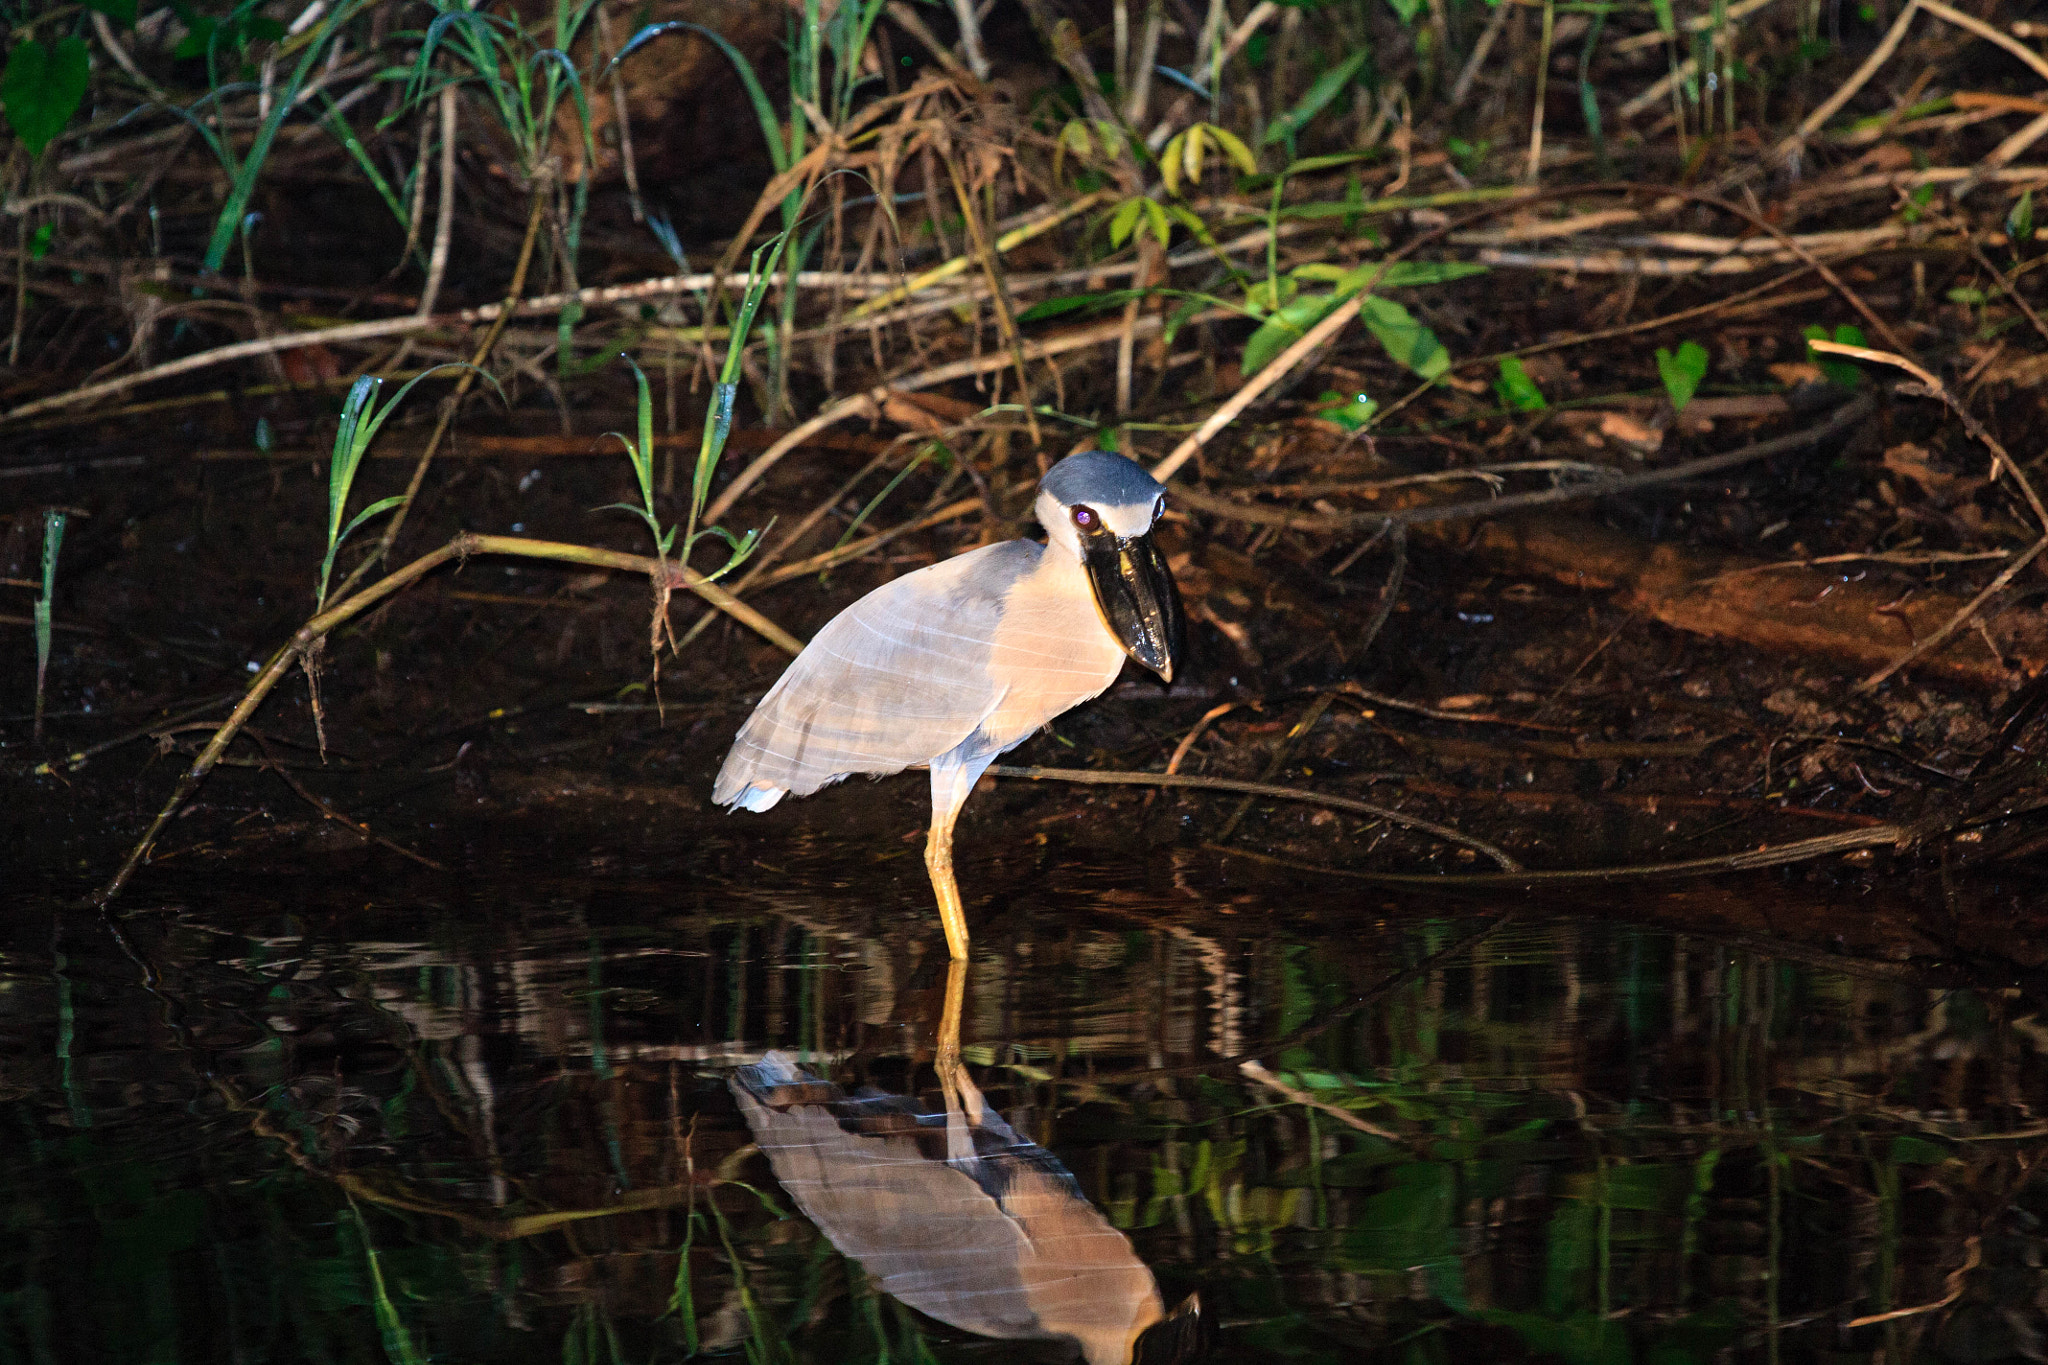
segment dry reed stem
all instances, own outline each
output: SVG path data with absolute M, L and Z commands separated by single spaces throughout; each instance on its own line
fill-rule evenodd
M 964 274 L 978 263 L 978 253 L 967 253 L 950 259 L 866 301 L 845 315 L 844 322 L 849 324 L 861 321 L 878 311 L 900 302 L 936 284 Z M 1108 191 L 1097 191 L 1056 209 L 1048 206 L 1043 215 L 999 235 L 993 244 L 997 254 L 1006 254 L 1015 248 L 1114 198 Z
M 275 686 L 333 631 L 444 564 L 486 554 L 502 554 L 646 574 L 667 587 L 682 586 L 739 620 L 789 654 L 800 653 L 803 644 L 771 621 L 689 567 L 676 562 L 579 545 L 522 538 L 465 533 L 334 604 L 307 621 L 260 669 L 229 716 L 217 729 L 97 899 L 103 907 L 118 896 L 168 823 L 192 796 Z
M 1392 874 L 1339 869 L 1324 869 L 1340 875 L 1384 885 L 1446 889 L 1460 887 L 1517 887 L 1526 889 L 1581 883 L 1695 877 L 1779 867 L 1869 848 L 1888 847 L 1902 851 L 1931 832 L 1889 822 L 1838 833 L 1748 849 L 1725 855 L 1669 862 L 1576 869 L 1534 870 L 1494 873 Z
M 1697 74 L 1697 58 L 1687 57 L 1644 90 L 1621 105 L 1616 116 L 1624 121 L 1642 113 L 1679 88 Z M 1722 18 L 1727 25 L 1726 41 L 1732 44 L 1739 20 L 1775 1 L 1773 0 L 1743 0 L 1737 4 L 1728 6 Z M 1662 31 L 1652 31 L 1617 41 L 1609 51 L 1617 55 L 1665 42 Z M 1686 20 L 1680 27 L 1683 31 L 1694 33 L 1706 32 L 1716 22 L 1710 13 Z
M 1937 377 L 1921 366 L 1903 356 L 1871 348 L 1844 343 L 1815 339 L 1808 343 L 1815 352 L 1839 355 L 1903 369 L 1918 380 L 1926 395 L 1938 399 L 1956 415 L 1971 436 L 1986 446 L 1993 456 L 1992 476 L 1996 478 L 2002 473 L 2017 484 L 2044 532 L 2048 535 L 2048 510 L 2024 471 L 1997 440 Z
M 1180 468 L 1267 390 L 1277 383 L 1298 363 L 1336 335 L 1357 316 L 1370 292 L 1370 284 L 1348 299 L 1252 377 L 1164 459 L 1154 465 L 1150 473 L 1162 483 L 1170 481 Z M 1387 263 L 1404 253 L 1406 249 L 1388 256 Z
M 1173 497 L 1181 505 L 1224 518 L 1294 530 L 1330 533 L 1368 527 L 1413 525 L 1490 517 L 1506 512 L 1603 497 L 1720 472 L 1815 445 L 1849 429 L 1866 419 L 1875 408 L 1871 399 L 1861 396 L 1842 405 L 1816 426 L 1726 452 L 1657 469 L 1562 487 L 1462 502 L 1426 504 L 1391 512 L 1313 513 L 1237 502 L 1216 493 L 1177 485 Z
M 1981 1263 L 1982 1235 L 1972 1235 L 1967 1240 L 1966 1259 L 1945 1278 L 1945 1293 L 1940 1299 L 1908 1307 L 1857 1317 L 1842 1325 L 1844 1331 L 1898 1320 L 1944 1309 L 1955 1303 L 1963 1294 L 1968 1274 Z M 2014 1136 L 2009 1134 L 1992 1134 L 1983 1136 L 1999 1138 Z
M 394 547 L 420 491 L 428 469 L 477 376 L 508 323 L 525 286 L 548 196 L 548 183 L 544 178 L 531 188 L 532 202 L 525 234 L 500 316 L 489 327 L 466 367 L 458 375 L 452 391 L 442 402 L 434 428 L 419 456 L 399 504 L 387 518 L 376 546 L 346 577 L 337 592 L 344 595 L 365 577 L 372 567 L 386 560 Z
M 1926 0 L 1909 0 L 1877 46 L 1842 85 L 1808 115 L 1798 128 L 1772 149 L 1769 160 L 1789 164 L 1800 154 L 1806 142 L 1838 112 L 1890 59 L 1902 42 L 1915 14 L 1926 4 Z
M 1347 1126 L 1402 1147 L 1413 1147 L 1412 1143 L 1400 1134 L 1367 1121 L 1350 1110 L 1327 1102 L 1280 1079 L 1256 1060 L 1247 1060 L 1239 1064 L 1240 1073 L 1253 1082 L 1273 1091 L 1292 1103 L 1327 1114 Z M 1511 7 L 1504 3 L 1499 7 L 1503 10 Z
M 1133 785 L 1219 791 L 1318 805 L 1380 819 L 1474 851 L 1492 860 L 1509 876 L 1520 873 L 1520 864 L 1502 849 L 1442 824 L 1365 801 L 1298 788 L 1224 778 L 1181 774 L 1119 772 L 998 764 L 986 769 L 991 775 L 1037 781 L 1048 780 L 1087 785 Z
M 1013 363 L 1011 356 L 998 354 L 963 359 L 890 380 L 865 392 L 835 402 L 779 440 L 736 475 L 704 512 L 706 522 L 716 522 L 729 511 L 738 498 L 786 455 L 820 432 L 851 417 L 878 415 L 890 392 L 908 392 L 1000 369 Z M 1026 361 L 1037 360 L 1117 340 L 1125 326 L 1120 318 L 1108 322 L 1073 329 L 1041 339 L 1026 339 L 1022 345 Z M 1139 320 L 1140 332 L 1160 331 L 1165 319 L 1154 316 Z M 1189 322 L 1230 315 L 1221 310 L 1204 310 Z
M 1951 201 L 1959 203 L 1982 181 L 1995 172 L 2003 169 L 2048 134 L 2048 112 L 2044 112 L 2005 139 L 1972 168 L 1970 174 L 1950 190 Z

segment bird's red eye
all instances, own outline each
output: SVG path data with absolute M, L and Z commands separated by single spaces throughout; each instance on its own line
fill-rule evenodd
M 1075 506 L 1071 511 L 1072 520 L 1077 527 L 1085 531 L 1094 529 L 1098 521 L 1097 515 L 1092 509 L 1085 506 Z

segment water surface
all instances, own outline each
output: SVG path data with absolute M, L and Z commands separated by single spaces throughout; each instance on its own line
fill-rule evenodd
M 1212 859 L 1167 852 L 1141 871 L 1053 865 L 1006 912 L 979 905 L 963 1032 L 970 1075 L 1015 1131 L 1053 1154 L 1175 1303 L 1197 1292 L 1227 1361 L 2038 1360 L 2048 1186 L 2033 1178 L 2048 1132 L 2036 1114 L 2048 1026 L 2026 996 L 1800 952 L 1796 958 L 1630 921 L 1626 892 L 1569 913 L 1504 902 L 1405 899 L 1351 886 L 1277 892 L 1219 878 Z M 794 1205 L 754 1146 L 728 1081 L 773 1048 L 846 1088 L 936 1097 L 931 1053 L 944 982 L 943 942 L 920 899 L 831 869 L 866 852 L 811 848 L 739 880 L 643 853 L 488 850 L 456 879 L 395 886 L 336 871 L 153 870 L 117 921 L 60 901 L 13 896 L 0 943 L 0 1158 L 9 1236 L 0 1247 L 0 1357 L 44 1361 L 665 1361 L 700 1355 L 765 1361 L 1062 1360 L 1059 1344 L 986 1341 L 888 1300 Z

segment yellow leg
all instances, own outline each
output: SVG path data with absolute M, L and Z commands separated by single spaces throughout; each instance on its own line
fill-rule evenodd
M 935 1067 L 950 1110 L 958 1108 L 958 1081 L 962 1074 L 960 1039 L 967 965 L 964 958 L 956 956 L 948 964 L 948 972 L 936 1048 Z
M 952 823 L 962 811 L 956 802 L 941 802 L 935 789 L 932 805 L 932 832 L 924 844 L 924 869 L 932 875 L 932 894 L 938 897 L 938 922 L 946 928 L 946 950 L 955 962 L 967 961 L 967 911 L 961 910 L 961 884 L 952 880 Z M 938 779 L 931 784 L 938 789 Z

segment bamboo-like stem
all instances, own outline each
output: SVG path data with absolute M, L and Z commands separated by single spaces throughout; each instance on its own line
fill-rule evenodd
M 175 785 L 173 792 L 96 900 L 104 906 L 117 897 L 147 855 L 166 825 L 193 795 L 276 685 L 330 633 L 444 564 L 478 555 L 500 554 L 646 574 L 668 587 L 683 586 L 793 655 L 801 651 L 803 643 L 696 571 L 676 562 L 568 543 L 534 540 L 521 537 L 465 533 L 352 595 L 337 593 L 337 603 L 309 619 L 258 671 L 239 702 Z
M 456 88 L 451 85 L 442 90 L 439 103 L 441 147 L 439 196 L 435 237 L 418 313 L 422 317 L 431 317 L 443 282 L 450 250 L 455 209 L 456 150 L 459 127 L 459 111 Z

